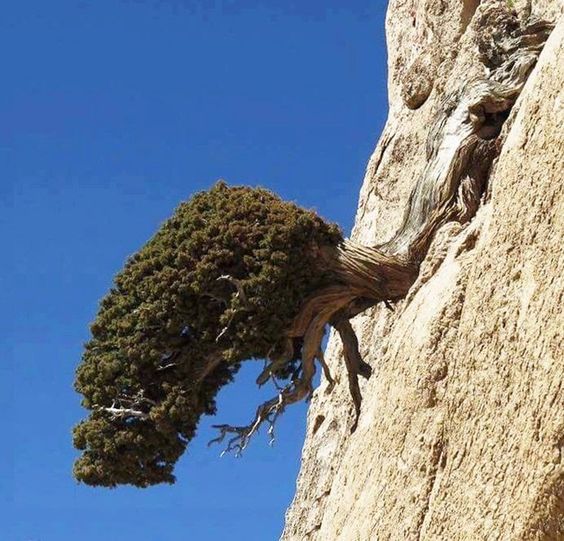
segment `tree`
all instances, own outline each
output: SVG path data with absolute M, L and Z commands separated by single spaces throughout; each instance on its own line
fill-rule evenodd
M 92 485 L 132 484 L 141 487 L 174 480 L 173 466 L 195 433 L 201 415 L 216 413 L 215 398 L 220 388 L 231 381 L 244 360 L 263 359 L 268 362 L 256 382 L 260 385 L 272 379 L 279 389 L 276 396 L 259 406 L 249 426 L 217 425 L 220 441 L 228 437 L 226 450 L 241 453 L 259 427 L 267 423 L 271 435 L 276 419 L 288 405 L 312 395 L 316 360 L 332 386 L 333 381 L 324 360 L 321 344 L 327 324 L 334 327 L 342 339 L 351 395 L 357 417 L 362 403 L 357 376 L 370 377 L 370 367 L 362 360 L 350 319 L 372 305 L 402 300 L 417 277 L 418 270 L 436 231 L 449 220 L 468 221 L 477 209 L 496 150 L 495 140 L 529 73 L 552 26 L 537 22 L 522 29 L 515 15 L 500 9 L 484 13 L 496 23 L 483 26 L 504 29 L 501 36 L 486 36 L 479 49 L 484 63 L 492 68 L 490 78 L 469 81 L 447 97 L 429 131 L 426 166 L 409 199 L 401 227 L 387 243 L 377 246 L 361 246 L 343 238 L 338 227 L 262 188 L 231 187 L 222 181 L 179 206 L 175 213 L 117 275 L 113 288 L 102 302 L 76 376 L 76 389 L 84 396 L 83 404 L 92 413 L 74 429 L 74 444 L 83 452 L 73 468 L 77 479 Z

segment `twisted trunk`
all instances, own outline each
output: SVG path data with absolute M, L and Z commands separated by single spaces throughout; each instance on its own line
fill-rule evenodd
M 484 33 L 478 47 L 486 70 L 490 70 L 489 77 L 466 82 L 444 99 L 430 128 L 426 146 L 427 164 L 411 193 L 400 228 L 388 242 L 377 246 L 362 246 L 348 240 L 336 247 L 326 247 L 321 250 L 321 267 L 335 274 L 336 284 L 320 291 L 306 302 L 289 333 L 293 337 L 303 337 L 302 366 L 311 367 L 320 348 L 323 327 L 327 324 L 333 325 L 343 341 L 352 397 L 358 414 L 360 402 L 357 374 L 367 375 L 367 369 L 362 370 L 351 326 L 344 324 L 354 315 L 379 302 L 396 301 L 405 297 L 418 276 L 419 267 L 438 229 L 447 222 L 454 220 L 464 223 L 470 220 L 476 211 L 485 188 L 492 163 L 497 154 L 495 141 L 523 87 L 553 26 L 548 21 L 533 21 L 522 28 L 513 12 L 498 6 L 484 12 Z
M 478 48 L 488 76 L 465 82 L 444 99 L 429 130 L 426 146 L 427 165 L 415 183 L 408 201 L 401 226 L 388 242 L 375 246 L 363 246 L 347 240 L 337 246 L 324 246 L 319 250 L 320 270 L 334 275 L 334 284 L 319 291 L 307 299 L 287 335 L 288 344 L 282 356 L 272 360 L 257 380 L 261 385 L 301 352 L 301 363 L 290 384 L 279 392 L 278 397 L 260 406 L 252 424 L 246 427 L 219 426 L 224 437 L 226 432 L 236 432 L 228 447 L 242 452 L 249 438 L 265 420 L 271 425 L 286 405 L 311 395 L 316 358 L 330 377 L 323 360 L 321 345 L 326 326 L 333 325 L 343 342 L 351 394 L 358 418 L 361 398 L 357 375 L 370 376 L 370 370 L 360 357 L 357 340 L 348 320 L 378 302 L 388 303 L 404 298 L 417 278 L 420 264 L 425 257 L 437 230 L 447 222 L 454 220 L 464 223 L 470 220 L 478 208 L 497 149 L 496 139 L 523 87 L 553 26 L 547 21 L 533 21 L 522 27 L 515 13 L 502 3 L 484 10 L 482 23 L 484 29 Z M 302 350 L 296 352 L 296 342 Z

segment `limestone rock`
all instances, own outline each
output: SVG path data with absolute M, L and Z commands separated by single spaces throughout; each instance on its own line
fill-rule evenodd
M 408 297 L 392 310 L 376 307 L 357 317 L 354 322 L 364 358 L 374 368 L 372 378 L 362 385 L 362 411 L 357 430 L 350 435 L 353 415 L 338 338 L 332 337 L 326 357 L 338 382 L 330 395 L 323 383 L 312 398 L 296 496 L 287 514 L 283 541 L 462 540 L 564 540 L 564 293 L 564 182 L 564 115 L 562 97 L 564 82 L 564 10 L 560 0 L 514 1 L 519 17 L 539 16 L 558 22 L 505 126 L 500 153 L 489 179 L 488 191 L 474 219 L 466 227 L 450 222 L 439 231 Z M 427 130 L 442 98 L 464 78 L 483 72 L 475 45 L 482 8 L 498 0 L 390 0 L 388 18 L 390 116 L 366 171 L 353 239 L 371 245 L 388 239 L 398 226 L 412 183 L 424 167 Z

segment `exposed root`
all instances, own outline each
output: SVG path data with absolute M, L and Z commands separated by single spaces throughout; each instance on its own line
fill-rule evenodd
M 355 418 L 350 432 L 355 432 L 358 422 L 362 398 L 358 381 L 358 376 L 361 375 L 367 379 L 371 376 L 372 369 L 361 357 L 359 349 L 358 340 L 349 320 L 341 320 L 333 323 L 340 336 L 343 346 L 343 354 L 348 376 L 349 388 L 350 394 L 353 401 L 355 412 Z
M 328 385 L 326 390 L 327 394 L 331 392 L 335 384 L 335 382 L 332 376 L 329 368 L 325 361 L 323 351 L 320 349 L 317 355 L 317 358 L 322 367 L 323 373 L 328 383 Z
M 331 390 L 334 382 L 321 350 L 321 342 L 327 325 L 332 325 L 340 335 L 355 414 L 352 430 L 357 428 L 362 398 L 357 376 L 370 377 L 371 368 L 361 357 L 357 338 L 349 320 L 370 306 L 382 302 L 391 310 L 391 303 L 404 298 L 417 278 L 421 261 L 425 258 L 435 234 L 442 225 L 454 219 L 464 224 L 474 216 L 485 188 L 489 170 L 498 149 L 495 140 L 521 91 L 552 28 L 551 23 L 537 21 L 522 29 L 515 14 L 503 7 L 495 6 L 483 10 L 480 15 L 484 32 L 478 45 L 482 61 L 489 70 L 489 77 L 466 82 L 445 98 L 429 131 L 426 148 L 427 164 L 420 178 L 416 181 L 408 202 L 401 227 L 389 241 L 379 246 L 366 247 L 347 240 L 336 247 L 319 247 L 320 269 L 334 275 L 336 283 L 321 290 L 305 301 L 287 334 L 284 351 L 269 362 L 256 381 L 260 385 L 273 378 L 279 395 L 259 406 L 252 424 L 243 427 L 217 426 L 221 435 L 211 442 L 222 442 L 228 434 L 233 434 L 224 452 L 233 451 L 239 456 L 246 447 L 250 439 L 263 423 L 269 424 L 270 443 L 274 442 L 274 423 L 287 405 L 311 396 L 316 358 L 320 363 Z M 291 383 L 281 389 L 274 376 L 298 360 L 301 355 L 298 368 L 293 371 Z M 240 301 L 246 305 L 246 298 L 238 281 L 228 276 L 222 276 L 235 285 Z M 295 340 L 300 342 L 301 352 L 295 350 Z
M 363 360 L 360 354 L 358 339 L 349 320 L 340 320 L 333 323 L 333 325 L 339 334 L 343 345 L 344 355 L 351 359 L 351 365 L 354 369 L 354 373 L 363 377 L 368 380 L 372 373 L 372 369 L 370 365 Z

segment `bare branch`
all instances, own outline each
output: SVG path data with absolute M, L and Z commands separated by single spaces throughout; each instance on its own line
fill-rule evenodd
M 147 404 L 151 406 L 156 406 L 157 402 L 143 395 L 145 391 L 141 390 L 133 396 L 129 396 L 128 394 L 120 394 L 117 399 L 117 401 L 120 405 L 124 403 L 128 406 L 133 407 L 137 407 L 143 404 Z M 113 404 L 115 406 L 115 400 Z
M 111 414 L 115 418 L 138 418 L 143 420 L 147 420 L 150 418 L 149 414 L 145 413 L 141 411 L 129 408 L 116 407 L 113 405 L 110 407 L 95 407 L 93 408 L 99 411 L 103 411 Z
M 257 385 L 261 386 L 266 383 L 269 379 L 273 377 L 275 373 L 279 370 L 287 367 L 289 362 L 291 358 L 291 354 L 269 362 L 267 362 L 263 370 L 259 375 L 256 380 Z
M 216 438 L 211 440 L 208 445 L 215 443 L 222 443 L 228 434 L 235 434 L 232 438 L 228 440 L 227 445 L 220 455 L 222 456 L 229 452 L 234 452 L 236 457 L 240 457 L 247 446 L 251 438 L 258 430 L 263 423 L 268 423 L 269 446 L 273 444 L 275 440 L 275 423 L 277 419 L 283 412 L 287 406 L 301 400 L 310 394 L 311 390 L 311 381 L 298 379 L 281 390 L 277 396 L 265 402 L 258 407 L 253 421 L 248 426 L 214 425 L 214 427 L 220 431 L 220 435 Z
M 220 340 L 225 334 L 228 330 L 231 323 L 233 319 L 233 316 L 232 316 L 229 321 L 227 325 L 223 328 L 216 338 L 215 341 L 216 343 L 220 341 Z
M 236 457 L 240 457 L 247 446 L 252 436 L 264 421 L 269 422 L 269 434 L 271 437 L 269 444 L 273 444 L 273 428 L 274 424 L 279 412 L 275 411 L 283 406 L 282 391 L 277 398 L 273 398 L 259 406 L 254 419 L 252 423 L 246 426 L 233 426 L 225 424 L 221 425 L 214 425 L 212 426 L 220 431 L 220 435 L 208 443 L 208 447 L 214 443 L 222 443 L 228 434 L 235 434 L 235 436 L 228 440 L 227 445 L 220 455 L 223 456 L 227 453 L 233 451 Z
M 152 407 L 157 406 L 157 402 L 145 396 L 143 390 L 140 390 L 136 395 L 130 396 L 126 394 L 120 394 L 117 399 L 115 399 L 110 407 L 94 405 L 93 410 L 102 411 L 108 413 L 114 418 L 137 418 L 143 420 L 150 420 L 150 415 L 139 408 L 143 406 L 148 406 Z
M 169 364 L 162 366 L 156 369 L 157 372 L 161 372 L 177 366 L 177 363 L 169 363 Z
M 222 275 L 217 278 L 217 281 L 224 280 L 229 282 L 234 285 L 237 291 L 236 297 L 240 299 L 244 306 L 249 307 L 250 305 L 243 287 L 241 281 L 235 278 L 230 275 Z
M 246 308 L 250 308 L 251 306 L 248 300 L 243 287 L 241 281 L 235 278 L 230 275 L 221 275 L 215 280 L 219 281 L 223 280 L 228 282 L 235 286 L 237 290 L 236 297 L 240 299 L 242 303 Z M 229 329 L 235 315 L 235 312 L 233 312 L 226 325 L 220 332 L 215 340 L 217 344 Z

